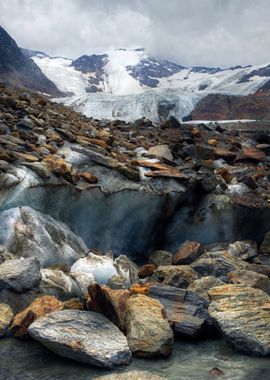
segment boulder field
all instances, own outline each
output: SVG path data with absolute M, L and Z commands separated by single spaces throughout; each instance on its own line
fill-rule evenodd
M 157 126 L 145 119 L 133 123 L 93 120 L 39 96 L 0 85 L 0 337 L 34 339 L 58 355 L 94 366 L 111 369 L 128 365 L 134 356 L 148 358 L 169 356 L 173 350 L 174 340 L 225 339 L 234 349 L 249 355 L 270 356 L 269 320 L 270 298 L 270 195 L 269 172 L 270 132 L 257 125 L 252 131 L 241 127 L 227 129 L 219 124 L 182 125 L 172 118 Z M 150 378 L 147 373 L 131 372 L 129 378 Z

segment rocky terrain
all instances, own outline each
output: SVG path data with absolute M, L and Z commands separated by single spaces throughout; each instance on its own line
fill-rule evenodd
M 233 123 L 226 128 L 218 123 L 192 125 L 182 124 L 172 117 L 157 126 L 145 118 L 129 123 L 118 120 L 105 122 L 89 118 L 25 90 L 15 90 L 1 83 L 0 95 L 0 336 L 20 338 L 37 341 L 58 355 L 97 367 L 116 369 L 128 365 L 133 358 L 168 358 L 174 350 L 174 341 L 217 339 L 222 337 L 237 351 L 256 356 L 270 356 L 270 258 L 269 127 L 264 123 L 245 124 Z M 222 374 L 221 369 L 213 368 L 211 375 Z M 139 378 L 137 372 L 129 374 L 130 378 Z M 147 372 L 140 377 L 152 379 Z

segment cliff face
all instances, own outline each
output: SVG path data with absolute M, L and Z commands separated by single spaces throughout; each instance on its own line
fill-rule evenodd
M 57 88 L 54 83 L 47 78 L 33 60 L 25 57 L 16 43 L 0 25 L 0 81 L 5 83 L 14 87 L 22 87 L 31 90 L 57 96 L 61 95 L 61 93 Z
M 253 94 L 246 96 L 233 96 L 217 94 L 212 94 L 208 95 L 200 101 L 188 117 L 189 120 L 217 120 L 254 119 L 258 120 L 265 119 L 269 119 L 270 115 L 270 94 L 268 89 L 269 85 L 268 83 L 260 90 Z

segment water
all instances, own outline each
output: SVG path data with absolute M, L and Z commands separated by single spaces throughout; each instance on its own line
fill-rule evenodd
M 145 370 L 171 380 L 201 380 L 214 379 L 208 373 L 213 367 L 217 367 L 223 371 L 224 375 L 219 379 L 248 380 L 270 380 L 270 358 L 256 358 L 242 355 L 234 351 L 222 340 L 216 340 L 193 343 L 179 341 L 175 342 L 173 355 L 168 359 L 134 359 L 130 366 L 124 369 L 124 371 L 136 370 Z M 71 360 L 65 360 L 51 353 L 38 343 L 31 341 L 21 341 L 13 339 L 0 339 L 0 380 L 88 380 L 95 379 L 110 372 L 104 370 L 95 368 L 77 363 Z

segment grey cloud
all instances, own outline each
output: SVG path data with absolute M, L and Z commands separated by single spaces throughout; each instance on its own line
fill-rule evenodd
M 204 65 L 225 67 L 238 64 L 249 64 L 264 63 L 269 61 L 270 40 L 269 36 L 270 28 L 270 2 L 265 0 L 160 0 L 30 0 L 0 0 L 0 23 L 16 40 L 20 46 L 45 51 L 53 55 L 67 56 L 74 58 L 84 54 L 103 52 L 114 47 L 125 47 L 130 48 L 144 46 L 150 54 L 177 62 L 184 65 Z

